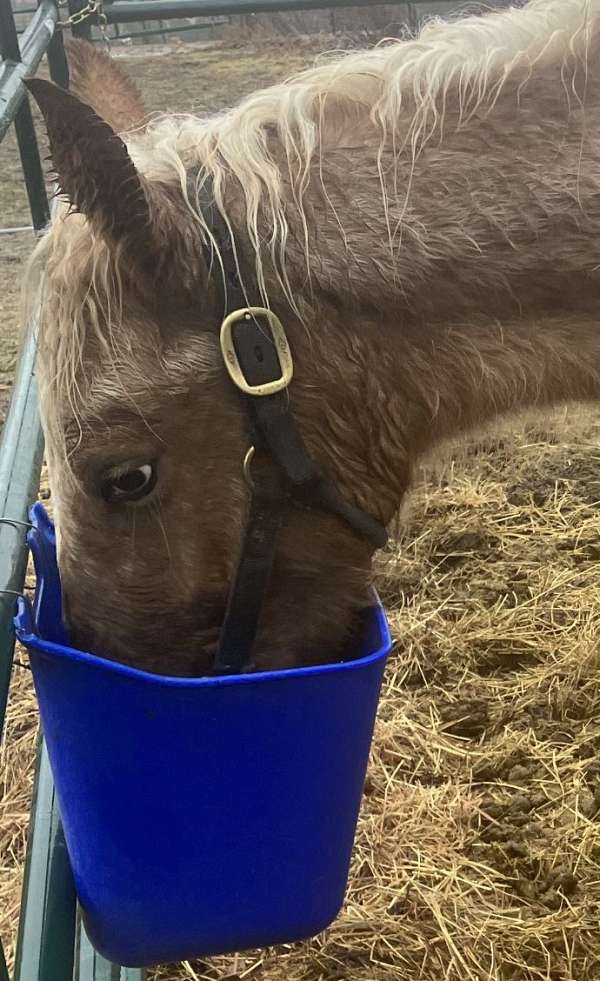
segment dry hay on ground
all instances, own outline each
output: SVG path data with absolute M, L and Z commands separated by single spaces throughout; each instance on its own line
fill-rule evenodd
M 311 943 L 150 971 L 151 981 L 176 981 L 254 978 L 258 981 L 440 981 L 497 979 L 501 981 L 597 981 L 600 976 L 600 761 L 600 663 L 596 630 L 600 607 L 600 473 L 598 469 L 600 418 L 574 410 L 569 417 L 503 428 L 460 451 L 456 462 L 431 470 L 413 494 L 400 536 L 379 564 L 377 583 L 389 612 L 398 645 L 389 663 L 365 794 L 347 903 L 335 925 Z M 3 936 L 15 926 L 34 740 L 34 704 L 24 671 L 17 673 L 7 739 L 0 763 L 6 786 L 0 817 L 0 849 L 3 856 L 0 927 Z

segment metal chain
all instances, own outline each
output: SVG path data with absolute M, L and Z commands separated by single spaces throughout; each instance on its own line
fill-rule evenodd
M 70 27 L 79 24 L 89 17 L 98 12 L 98 8 L 102 6 L 102 0 L 88 0 L 88 3 L 82 8 L 69 16 L 66 20 L 62 20 L 57 23 L 62 28 Z M 68 0 L 59 0 L 59 8 L 69 8 Z
M 97 23 L 103 42 L 110 51 L 110 40 L 107 29 L 108 27 L 108 20 L 104 8 L 104 4 L 103 0 L 88 0 L 85 6 L 73 13 L 65 20 L 59 21 L 57 26 L 62 28 L 71 27 L 81 23 L 88 18 L 97 15 Z M 58 4 L 59 8 L 68 8 L 69 5 L 68 0 L 58 0 Z
M 108 52 L 111 50 L 110 38 L 108 34 L 108 20 L 104 10 L 102 0 L 98 0 L 97 11 L 99 31 L 103 42 Z

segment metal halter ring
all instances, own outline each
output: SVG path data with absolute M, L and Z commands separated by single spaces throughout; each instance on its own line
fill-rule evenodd
M 245 455 L 243 462 L 243 471 L 244 479 L 249 489 L 252 491 L 255 487 L 250 468 L 253 459 L 255 455 L 255 446 L 251 445 Z

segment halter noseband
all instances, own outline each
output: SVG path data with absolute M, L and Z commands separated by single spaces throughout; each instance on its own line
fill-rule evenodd
M 278 535 L 287 505 L 308 509 L 316 508 L 336 515 L 376 548 L 384 547 L 388 535 L 382 524 L 358 507 L 346 500 L 334 483 L 325 477 L 310 456 L 295 423 L 287 390 L 293 374 L 292 356 L 282 323 L 273 312 L 261 306 L 250 306 L 241 283 L 232 238 L 227 224 L 215 204 L 210 180 L 206 180 L 199 190 L 199 207 L 220 254 L 220 273 L 214 283 L 224 314 L 220 335 L 221 349 L 226 369 L 240 396 L 249 431 L 250 447 L 244 460 L 244 475 L 250 491 L 250 503 L 237 566 L 229 594 L 213 670 L 215 674 L 236 674 L 252 670 L 251 657 L 277 545 Z M 250 468 L 254 455 L 260 450 L 276 465 L 262 468 L 259 480 L 252 479 Z

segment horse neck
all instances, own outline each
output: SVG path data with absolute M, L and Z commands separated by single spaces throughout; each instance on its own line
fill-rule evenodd
M 308 438 L 355 499 L 385 519 L 392 515 L 405 489 L 415 457 L 436 442 L 512 409 L 599 396 L 600 334 L 597 323 L 600 306 L 600 273 L 595 246 L 600 234 L 600 143 L 588 119 L 600 116 L 599 86 L 589 88 L 586 105 L 568 106 L 559 71 L 534 79 L 519 96 L 507 89 L 491 113 L 481 114 L 462 127 L 448 115 L 444 140 L 430 141 L 417 153 L 379 144 L 366 128 L 352 146 L 334 146 L 324 153 L 305 191 L 301 206 L 290 188 L 285 208 L 290 230 L 286 251 L 286 272 L 293 297 L 305 320 L 293 331 L 298 363 L 296 399 Z M 266 272 L 269 294 L 286 306 L 276 265 Z

